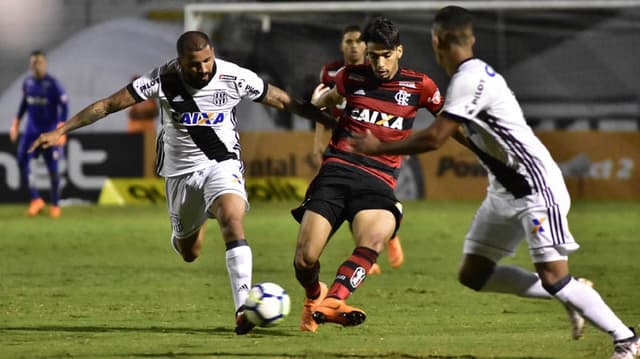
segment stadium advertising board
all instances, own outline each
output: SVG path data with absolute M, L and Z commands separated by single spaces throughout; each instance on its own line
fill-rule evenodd
M 561 132 L 551 131 L 538 133 L 539 138 L 548 148 L 562 170 L 568 187 L 573 199 L 607 199 L 640 200 L 640 132 Z
M 96 201 L 107 177 L 143 177 L 143 136 L 134 134 L 72 134 L 69 138 L 65 147 L 64 156 L 59 165 L 61 175 L 61 199 L 78 199 L 92 201 Z M 27 190 L 22 185 L 20 179 L 20 172 L 16 155 L 16 146 L 10 142 L 7 135 L 2 135 L 0 141 L 0 202 L 9 203 L 14 202 L 28 202 Z M 48 201 L 49 176 L 43 160 L 39 156 L 32 164 L 32 175 L 37 188 L 42 191 L 43 198 Z
M 637 168 L 640 163 L 640 132 L 597 132 L 551 131 L 538 133 L 539 137 L 547 147 L 562 169 L 573 199 L 640 199 L 640 174 Z M 418 181 L 423 189 L 421 198 L 445 200 L 481 200 L 485 195 L 487 183 L 486 172 L 479 163 L 474 154 L 450 139 L 439 151 L 419 155 L 419 169 L 412 171 L 420 175 Z M 310 132 L 257 132 L 240 134 L 248 177 L 255 176 L 261 177 L 278 176 L 297 177 L 310 180 L 317 170 L 313 164 L 311 151 L 314 135 Z M 399 180 L 399 187 L 406 186 L 405 182 Z

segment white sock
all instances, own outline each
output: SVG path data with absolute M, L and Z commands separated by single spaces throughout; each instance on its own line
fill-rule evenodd
M 225 256 L 227 269 L 229 276 L 234 303 L 236 311 L 242 305 L 244 304 L 251 286 L 252 272 L 252 253 L 251 248 L 247 245 L 243 245 L 226 250 Z
M 603 331 L 611 334 L 614 340 L 623 340 L 634 336 L 633 332 L 621 321 L 603 300 L 597 291 L 590 287 L 572 278 L 562 289 L 555 294 L 555 297 L 565 304 L 575 308 L 583 317 L 587 319 L 594 325 Z
M 549 299 L 554 298 L 543 287 L 537 273 L 531 272 L 517 266 L 507 265 L 497 265 L 494 272 L 481 290 L 483 292 L 490 292 L 514 294 L 522 297 L 541 298 L 545 298 Z

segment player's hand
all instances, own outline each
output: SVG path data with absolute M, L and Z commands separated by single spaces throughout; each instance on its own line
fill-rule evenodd
M 319 101 L 322 96 L 331 90 L 331 88 L 321 83 L 315 88 L 312 94 L 310 102 L 315 106 L 317 107 Z
M 19 131 L 19 122 L 17 118 L 15 118 L 12 123 L 10 130 L 9 137 L 10 135 L 10 141 L 13 143 L 15 143 L 18 137 Z
M 375 154 L 381 145 L 381 141 L 377 137 L 373 135 L 368 128 L 364 133 L 353 133 L 351 138 L 348 139 L 347 144 L 348 149 L 354 152 L 358 152 L 368 154 Z
M 64 134 L 62 135 L 61 135 L 56 144 L 58 146 L 63 146 L 66 144 L 67 140 L 67 136 L 68 135 Z M 57 127 L 55 128 L 59 128 L 64 125 L 64 122 L 58 122 Z
M 33 143 L 27 152 L 31 153 L 39 148 L 45 149 L 57 145 L 58 142 L 63 134 L 58 128 L 56 130 L 44 133 L 39 136 Z

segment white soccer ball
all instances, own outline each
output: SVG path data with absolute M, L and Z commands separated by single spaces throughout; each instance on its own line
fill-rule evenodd
M 280 286 L 274 283 L 268 282 L 255 284 L 249 292 L 244 305 L 244 312 L 248 320 L 254 324 L 261 327 L 268 327 L 276 325 L 284 320 L 290 311 L 290 298 L 284 289 Z

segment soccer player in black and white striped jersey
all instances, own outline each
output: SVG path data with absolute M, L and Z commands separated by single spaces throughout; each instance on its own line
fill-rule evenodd
M 448 6 L 437 12 L 432 27 L 432 45 L 437 62 L 451 77 L 442 111 L 431 126 L 401 141 L 382 142 L 370 133 L 359 134 L 351 143 L 353 149 L 367 154 L 412 154 L 438 149 L 449 137 L 453 137 L 473 151 L 489 173 L 488 194 L 476 214 L 465 239 L 463 260 L 459 273 L 459 282 L 477 291 L 505 293 L 534 298 L 556 298 L 568 308 L 574 327 L 574 339 L 581 337 L 585 318 L 614 339 L 613 359 L 634 359 L 638 354 L 638 336 L 618 318 L 588 281 L 574 278 L 569 271 L 568 256 L 579 248 L 568 228 L 567 216 L 570 205 L 570 198 L 560 170 L 548 151 L 527 125 L 518 102 L 502 76 L 488 64 L 473 55 L 474 36 L 471 15 L 465 8 Z M 518 244 L 526 238 L 536 273 L 514 266 L 497 264 L 503 257 L 513 255 Z
M 235 106 L 245 98 L 333 126 L 336 120 L 309 103 L 292 98 L 283 90 L 264 81 L 253 71 L 215 57 L 214 50 L 207 35 L 197 31 L 189 31 L 181 35 L 177 42 L 177 57 L 143 75 L 112 95 L 86 107 L 56 130 L 40 135 L 29 150 L 54 146 L 60 136 L 74 129 L 88 125 L 110 114 L 151 98 L 159 99 L 162 107 L 162 131 L 158 134 L 157 172 L 165 178 L 167 202 L 172 229 L 171 244 L 187 263 L 198 258 L 205 235 L 206 221 L 209 217 L 217 219 L 226 248 L 225 256 L 235 308 L 236 334 L 247 334 L 253 327 L 243 314 L 243 306 L 251 285 L 252 265 L 252 253 L 245 236 L 243 222 L 248 203 L 244 182 L 244 170 L 240 155 L 239 135 L 236 129 L 237 121 Z

